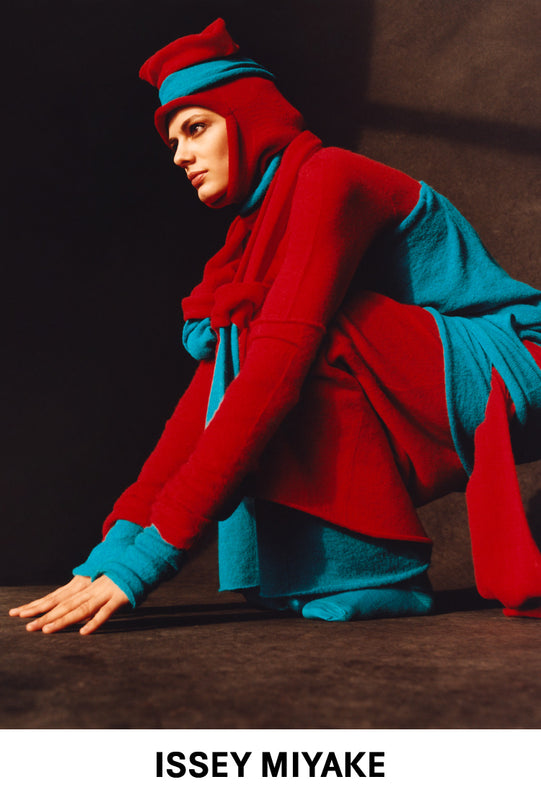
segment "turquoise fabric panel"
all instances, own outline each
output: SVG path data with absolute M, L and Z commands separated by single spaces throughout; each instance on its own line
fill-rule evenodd
M 260 560 L 260 596 L 273 598 L 337 592 L 363 588 L 393 585 L 422 574 L 429 568 L 431 544 L 373 538 L 350 532 L 304 512 L 261 500 L 256 500 L 258 545 Z
M 232 56 L 206 61 L 193 65 L 172 73 L 165 78 L 159 90 L 159 97 L 161 105 L 165 105 L 173 100 L 197 93 L 221 84 L 245 77 L 259 77 L 274 81 L 275 77 L 270 71 L 250 59 Z
M 251 542 L 246 528 L 237 524 L 245 521 L 241 516 L 235 519 L 234 515 L 221 524 L 219 546 L 220 590 L 234 590 L 258 587 L 261 598 L 272 599 L 339 592 L 357 589 L 394 585 L 425 573 L 430 565 L 431 544 L 374 538 L 350 532 L 303 512 L 266 501 L 250 499 L 250 509 L 255 515 L 255 523 L 250 532 L 256 540 Z
M 239 372 L 240 366 L 239 361 L 238 328 L 233 324 L 228 327 L 219 328 L 219 341 L 207 410 L 206 423 L 209 423 L 219 406 L 225 394 L 227 388 Z
M 384 539 L 376 539 L 347 531 L 303 512 L 261 500 L 248 498 L 243 501 L 231 517 L 219 524 L 219 571 L 221 591 L 245 589 L 258 587 L 261 598 L 279 598 L 330 593 L 364 588 L 394 585 L 425 573 L 430 564 L 431 548 L 430 544 Z
M 450 425 L 455 446 L 467 473 L 472 474 L 474 458 L 473 439 L 476 428 L 483 421 L 490 391 L 492 368 L 503 378 L 515 406 L 518 422 L 524 429 L 533 411 L 541 410 L 541 371 L 513 328 L 513 317 L 504 313 L 477 319 L 444 316 L 429 308 L 436 320 L 444 348 L 446 393 Z M 536 330 L 531 329 L 526 338 L 539 342 Z
M 539 311 L 541 292 L 513 278 L 499 266 L 485 248 L 472 226 L 449 201 L 426 184 L 421 182 L 420 196 L 415 208 L 391 234 L 386 233 L 382 245 L 382 252 L 387 256 L 384 272 L 381 277 L 381 285 L 386 287 L 389 295 L 405 303 L 434 308 L 441 314 L 476 317 L 512 306 L 527 304 L 533 311 L 533 316 L 526 312 L 525 324 L 537 323 L 537 330 L 541 332 L 541 322 Z
M 271 598 L 313 594 L 394 584 L 420 574 L 428 568 L 430 557 L 430 545 L 386 540 L 381 541 L 351 534 L 304 513 L 278 505 L 244 497 L 230 517 L 218 523 L 219 578 L 221 591 L 258 588 L 260 596 Z M 219 342 L 207 413 L 207 425 L 219 406 L 227 388 L 240 370 L 237 325 L 219 330 Z
M 232 514 L 225 520 L 218 522 L 218 551 L 219 585 L 220 591 L 247 589 L 252 589 L 260 586 L 260 556 L 258 546 L 257 527 L 254 498 L 244 497 Z
M 239 211 L 240 216 L 248 216 L 259 204 L 262 200 L 279 167 L 283 153 L 278 153 L 270 161 L 258 185 Z
M 426 307 L 435 317 L 444 347 L 448 412 L 455 445 L 466 471 L 470 474 L 473 466 L 473 434 L 483 419 L 490 388 L 492 367 L 496 369 L 505 382 L 516 408 L 519 422 L 525 426 L 529 410 L 541 408 L 541 372 L 521 341 L 527 339 L 541 345 L 541 292 L 511 277 L 492 258 L 470 224 L 448 200 L 423 183 L 416 207 L 383 244 L 380 252 L 385 268 L 378 289 L 399 301 Z
M 430 613 L 434 606 L 434 599 L 430 590 L 426 591 L 416 589 L 409 584 L 380 588 L 369 588 L 334 594 L 328 597 L 312 600 L 302 607 L 302 617 L 309 619 L 321 619 L 329 621 L 342 621 L 409 616 L 425 615 Z
M 230 589 L 253 588 L 259 585 L 259 564 L 256 521 L 253 498 L 244 497 L 228 519 L 218 522 L 219 581 L 221 590 Z M 218 348 L 207 410 L 207 424 L 211 421 L 223 398 L 226 390 L 240 370 L 238 333 L 237 325 L 220 328 Z
M 195 359 L 199 361 L 212 359 L 214 355 L 217 340 L 217 336 L 215 332 L 211 327 L 209 317 L 202 319 L 192 319 L 185 322 L 182 332 L 182 343 L 189 354 Z

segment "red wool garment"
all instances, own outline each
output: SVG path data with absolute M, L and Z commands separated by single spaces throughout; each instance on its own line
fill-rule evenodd
M 398 171 L 347 151 L 322 147 L 313 135 L 305 131 L 293 140 L 258 212 L 233 222 L 223 249 L 207 265 L 202 282 L 183 305 L 186 318 L 210 317 L 214 328 L 234 323 L 240 328 L 241 369 L 208 427 L 204 428 L 214 362 L 202 362 L 137 481 L 122 494 L 104 525 L 104 534 L 117 519 L 128 519 L 142 525 L 155 524 L 165 541 L 186 550 L 211 522 L 228 515 L 242 494 L 250 494 L 305 511 L 335 524 L 370 536 L 417 541 L 427 541 L 414 507 L 449 492 L 466 488 L 466 476 L 453 444 L 447 415 L 443 350 L 434 319 L 428 311 L 367 291 L 369 259 L 363 258 L 374 239 L 395 228 L 416 205 L 420 184 Z M 481 593 L 514 608 L 541 595 L 541 560 L 524 516 L 509 438 L 509 424 L 514 412 L 496 382 L 476 444 L 475 468 L 467 493 L 476 575 Z M 496 507 L 505 509 L 505 513 L 493 515 Z M 538 347 L 528 345 L 537 359 Z M 509 555 L 503 564 L 499 552 Z
M 327 147 L 305 129 L 301 114 L 288 103 L 271 80 L 253 75 L 197 89 L 170 77 L 178 71 L 236 56 L 238 49 L 220 18 L 199 34 L 181 38 L 156 53 L 143 65 L 140 76 L 161 90 L 166 79 L 181 92 L 160 91 L 164 104 L 155 113 L 156 128 L 167 144 L 170 113 L 187 105 L 208 108 L 225 118 L 229 153 L 228 192 L 207 204 L 218 207 L 247 201 L 276 154 L 283 153 L 280 166 L 258 210 L 233 220 L 223 248 L 207 263 L 201 282 L 182 304 L 185 319 L 209 319 L 214 330 L 234 324 L 239 328 L 240 370 L 208 426 L 204 427 L 215 361 L 202 362 L 135 483 L 122 494 L 104 525 L 104 535 L 118 518 L 156 527 L 166 542 L 186 550 L 211 522 L 228 516 L 243 495 L 270 500 L 308 513 L 355 532 L 390 539 L 426 541 L 415 507 L 466 485 L 467 477 L 453 443 L 447 408 L 456 398 L 446 388 L 443 346 L 436 320 L 429 310 L 445 283 L 445 269 L 454 265 L 453 252 L 433 249 L 439 232 L 420 227 L 418 234 L 434 257 L 427 262 L 428 291 L 410 295 L 392 281 L 382 242 L 390 241 L 419 201 L 421 184 L 402 173 L 354 153 Z M 541 558 L 525 518 L 515 473 L 510 428 L 520 461 L 529 452 L 522 439 L 531 435 L 531 423 L 517 436 L 515 408 L 499 375 L 495 372 L 483 422 L 484 398 L 476 408 L 473 474 L 466 490 L 476 577 L 480 592 L 513 608 L 538 605 L 541 594 Z M 482 264 L 472 278 L 482 287 L 491 282 Z M 448 299 L 460 298 L 461 280 L 449 290 Z M 541 348 L 524 342 L 539 364 Z
M 347 151 L 323 147 L 310 132 L 304 132 L 286 149 L 282 163 L 260 209 L 246 220 L 234 220 L 221 260 L 217 255 L 209 264 L 202 283 L 184 305 L 186 316 L 210 315 L 214 327 L 234 321 L 241 329 L 241 372 L 229 388 L 216 415 L 205 430 L 203 419 L 211 381 L 208 366 L 203 364 L 168 425 L 157 448 L 143 468 L 139 480 L 122 495 L 105 524 L 106 531 L 116 519 L 126 517 L 143 524 L 154 523 L 166 541 L 178 547 L 188 547 L 210 521 L 223 516 L 248 475 L 256 474 L 262 455 L 288 413 L 297 405 L 307 376 L 343 302 L 353 286 L 363 254 L 374 238 L 388 227 L 393 228 L 413 209 L 419 194 L 419 183 L 398 171 Z M 325 519 L 366 533 L 361 490 L 356 508 L 342 507 L 338 498 L 327 497 Z M 400 524 L 374 525 L 374 535 L 403 539 L 427 539 L 409 503 L 408 512 L 399 515 Z M 217 302 L 205 307 L 212 287 L 213 298 L 231 290 L 232 241 L 239 247 L 233 282 L 247 288 L 245 295 L 237 286 L 236 304 Z M 321 468 L 326 475 L 338 459 L 321 456 Z M 349 420 L 345 408 L 342 429 L 358 429 L 358 420 Z M 331 484 L 351 481 L 351 475 L 337 473 Z M 284 472 L 293 482 L 299 471 L 284 464 Z M 441 356 L 438 366 L 444 408 Z M 331 400 L 336 388 L 329 381 L 328 390 Z M 305 485 L 299 487 L 299 497 L 305 496 Z M 311 472 L 317 472 L 318 464 L 311 464 Z M 264 484 L 264 475 L 258 476 L 257 483 Z M 394 487 L 387 487 L 388 497 L 398 485 Z M 302 501 L 295 505 L 309 510 Z

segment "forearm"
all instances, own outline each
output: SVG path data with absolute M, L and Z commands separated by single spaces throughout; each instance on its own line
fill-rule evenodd
M 172 416 L 168 421 L 156 446 L 144 464 L 136 481 L 121 494 L 104 523 L 103 530 L 104 536 L 118 519 L 127 519 L 143 527 L 150 524 L 150 510 L 157 496 L 167 481 L 189 457 L 204 427 L 205 421 L 206 405 L 212 379 L 212 362 L 201 362 L 188 388 L 181 398 Z
M 231 510 L 232 498 L 241 494 L 243 479 L 256 468 L 260 456 L 286 414 L 298 401 L 300 390 L 324 331 L 316 327 L 307 328 L 295 326 L 298 340 L 291 343 L 269 336 L 259 337 L 255 349 L 250 351 L 239 375 L 228 388 L 219 408 L 198 442 L 197 448 L 188 460 L 167 483 L 151 508 L 151 520 L 159 529 L 166 540 L 179 547 L 188 548 L 211 522 L 224 517 Z

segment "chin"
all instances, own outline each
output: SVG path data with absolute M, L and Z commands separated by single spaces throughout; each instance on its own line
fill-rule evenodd
M 206 191 L 203 189 L 207 187 L 202 187 L 202 190 L 198 192 L 198 199 L 205 204 L 215 207 L 220 207 L 221 205 L 225 205 L 225 200 L 227 193 L 227 189 L 218 191 Z

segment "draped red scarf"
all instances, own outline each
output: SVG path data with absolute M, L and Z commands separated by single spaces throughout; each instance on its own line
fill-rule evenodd
M 215 330 L 233 323 L 243 332 L 261 307 L 268 291 L 280 268 L 280 244 L 277 249 L 274 243 L 278 240 L 285 247 L 284 237 L 296 181 L 302 164 L 322 146 L 320 140 L 308 130 L 296 136 L 285 151 L 279 169 L 260 207 L 247 217 L 236 217 L 228 232 L 224 246 L 208 262 L 204 270 L 203 279 L 182 303 L 184 319 L 199 319 L 209 317 Z

